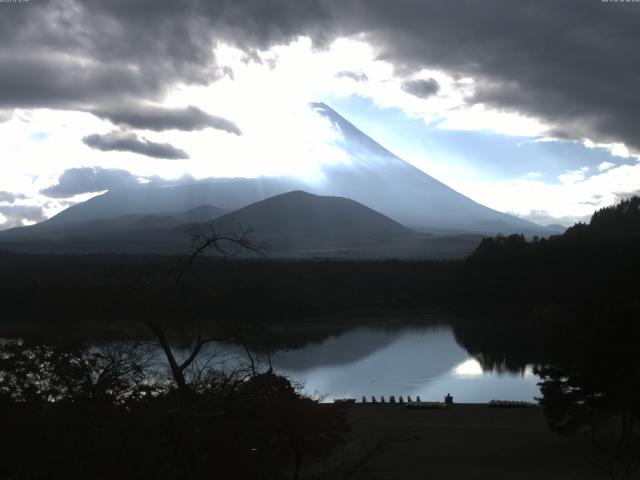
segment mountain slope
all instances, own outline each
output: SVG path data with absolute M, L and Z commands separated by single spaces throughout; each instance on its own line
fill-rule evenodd
M 217 218 L 228 212 L 221 208 L 210 205 L 205 204 L 191 209 L 181 214 L 180 217 L 188 222 L 206 222 Z
M 329 119 L 342 134 L 343 138 L 339 144 L 348 154 L 350 161 L 346 163 L 338 163 L 324 168 L 323 172 L 328 179 L 321 190 L 323 194 L 347 196 L 381 212 L 406 225 L 417 228 L 488 233 L 505 233 L 509 232 L 542 233 L 543 227 L 531 222 L 490 209 L 459 193 L 393 154 L 361 131 L 324 103 L 313 103 L 313 108 L 320 114 Z

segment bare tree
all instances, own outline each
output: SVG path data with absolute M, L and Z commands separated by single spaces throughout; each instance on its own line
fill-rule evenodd
M 157 341 L 168 363 L 170 373 L 178 393 L 178 408 L 174 415 L 169 415 L 167 419 L 166 434 L 175 461 L 179 468 L 182 478 L 191 480 L 204 477 L 204 457 L 201 444 L 202 434 L 200 416 L 209 414 L 197 408 L 197 389 L 210 387 L 211 380 L 224 390 L 233 390 L 245 377 L 236 371 L 229 375 L 211 369 L 210 359 L 201 363 L 197 360 L 207 346 L 215 342 L 227 341 L 239 336 L 241 330 L 236 326 L 232 330 L 211 334 L 203 328 L 202 316 L 197 312 L 194 326 L 192 321 L 186 327 L 184 315 L 174 316 L 173 308 L 180 294 L 180 289 L 187 274 L 194 270 L 196 262 L 214 257 L 226 259 L 245 252 L 261 254 L 264 247 L 253 239 L 249 231 L 241 229 L 231 233 L 222 231 L 215 223 L 197 225 L 191 232 L 191 251 L 176 268 L 169 272 L 174 278 L 159 311 L 145 315 L 144 322 Z M 169 332 L 176 325 L 183 334 L 189 329 L 188 352 L 179 354 L 173 347 Z M 208 403 L 208 408 L 214 406 Z
M 191 250 L 184 262 L 173 272 L 175 279 L 165 301 L 164 305 L 159 315 L 144 321 L 157 340 L 167 360 L 171 374 L 179 393 L 180 409 L 187 408 L 192 392 L 187 379 L 186 372 L 194 363 L 205 347 L 210 343 L 227 341 L 236 338 L 240 338 L 241 329 L 237 327 L 230 331 L 217 335 L 204 335 L 201 317 L 197 319 L 194 337 L 188 353 L 184 359 L 179 361 L 167 335 L 166 323 L 180 286 L 185 276 L 193 267 L 196 261 L 213 256 L 226 259 L 242 253 L 250 252 L 261 255 L 266 245 L 256 242 L 248 230 L 240 229 L 230 233 L 222 231 L 214 222 L 200 224 L 191 231 Z M 184 327 L 182 317 L 180 326 Z M 249 357 L 253 366 L 253 358 Z

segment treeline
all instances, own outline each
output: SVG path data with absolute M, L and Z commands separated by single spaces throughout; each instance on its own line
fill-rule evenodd
M 452 297 L 460 300 L 454 310 L 461 314 L 453 317 L 454 332 L 458 341 L 471 353 L 481 360 L 485 367 L 518 371 L 531 364 L 569 365 L 572 358 L 588 357 L 598 350 L 602 369 L 613 371 L 615 362 L 636 363 L 626 350 L 621 350 L 619 341 L 604 342 L 605 337 L 640 342 L 640 297 L 637 293 L 637 276 L 640 271 L 640 197 L 635 197 L 596 212 L 589 224 L 577 224 L 558 237 L 525 239 L 522 235 L 487 237 L 460 268 L 456 292 Z M 597 350 L 583 351 L 586 341 L 576 341 L 584 336 L 599 346 Z M 608 331 L 611 335 L 593 334 L 597 331 Z
M 535 317 L 576 315 L 596 304 L 626 304 L 636 302 L 635 281 L 640 265 L 640 198 L 635 197 L 595 213 L 589 225 L 577 224 L 560 236 L 527 240 L 523 235 L 501 236 L 485 239 L 465 261 L 365 261 L 242 259 L 198 258 L 186 272 L 181 272 L 187 258 L 178 256 L 116 255 L 35 255 L 0 252 L 0 320 L 3 333 L 33 325 L 38 332 L 48 325 L 56 332 L 92 328 L 135 329 L 141 316 L 155 312 L 175 318 L 199 318 L 209 321 L 244 319 L 280 321 L 326 318 L 331 316 L 410 311 L 420 309 L 446 309 L 455 313 L 509 314 Z
M 3 252 L 0 256 L 0 298 L 2 320 L 5 333 L 13 325 L 20 329 L 33 323 L 41 331 L 43 326 L 51 325 L 55 329 L 115 325 L 135 328 L 141 312 L 146 315 L 155 309 L 164 316 L 163 308 L 171 308 L 170 315 L 177 318 L 198 316 L 207 320 L 234 319 L 296 320 L 330 316 L 335 314 L 407 310 L 423 308 L 442 308 L 450 304 L 461 266 L 460 262 L 421 261 L 417 262 L 385 261 L 306 261 L 259 259 L 255 260 L 200 258 L 182 276 L 181 269 L 187 259 L 175 256 L 103 255 L 34 255 Z
M 640 371 L 637 367 L 637 346 L 640 342 L 640 296 L 637 292 L 637 276 L 640 271 L 640 197 L 634 197 L 595 212 L 589 224 L 577 224 L 560 236 L 529 241 L 518 235 L 485 239 L 465 263 L 462 273 L 463 284 L 470 303 L 489 311 L 530 312 L 525 316 L 486 321 L 462 322 L 455 328 L 457 338 L 486 365 L 516 369 L 533 362 L 541 379 L 541 403 L 551 429 L 557 433 L 586 439 L 583 446 L 591 462 L 599 466 L 612 478 L 635 478 L 640 460 L 640 394 Z
M 549 238 L 535 238 L 530 242 L 520 235 L 484 239 L 476 250 L 466 261 L 462 273 L 465 295 L 475 303 L 490 309 L 494 308 L 498 310 L 508 308 L 523 311 L 559 309 L 565 312 L 579 312 L 597 303 L 615 304 L 626 304 L 637 301 L 638 296 L 635 290 L 635 284 L 640 265 L 640 197 L 633 197 L 613 206 L 597 211 L 589 224 L 579 223 L 570 228 L 562 235 Z

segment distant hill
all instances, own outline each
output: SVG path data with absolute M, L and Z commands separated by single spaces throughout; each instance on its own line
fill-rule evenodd
M 567 229 L 567 227 L 557 224 L 549 224 L 544 227 L 546 231 L 550 234 L 555 235 L 563 234 Z
M 293 191 L 258 202 L 221 217 L 214 222 L 222 231 L 234 231 L 240 228 L 249 229 L 258 240 L 269 242 L 269 255 L 306 256 L 343 256 L 346 252 L 358 256 L 363 256 L 357 250 L 375 248 L 388 248 L 412 236 L 414 232 L 395 221 L 355 201 L 340 197 L 319 196 L 302 191 Z
M 64 242 L 77 242 L 81 239 L 86 243 L 100 244 L 108 247 L 109 241 L 115 237 L 122 238 L 129 236 L 142 237 L 144 231 L 162 231 L 175 228 L 186 223 L 203 222 L 214 220 L 228 211 L 212 205 L 201 205 L 195 208 L 182 212 L 176 212 L 171 215 L 147 214 L 128 214 L 91 220 L 68 222 L 47 221 L 28 227 L 20 227 L 0 232 L 0 244 L 12 242 L 30 242 L 33 249 L 39 243 L 38 251 L 46 251 L 47 245 L 56 245 L 62 249 Z
M 345 198 L 314 195 L 303 191 L 291 191 L 250 205 L 218 218 L 215 223 L 228 230 L 242 226 L 251 228 L 255 234 L 286 236 L 291 235 L 315 235 L 325 237 L 364 236 L 371 235 L 409 235 L 412 231 L 395 221 L 355 201 Z

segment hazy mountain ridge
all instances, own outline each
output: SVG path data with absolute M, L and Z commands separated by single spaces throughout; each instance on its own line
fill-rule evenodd
M 212 220 L 212 224 L 221 231 L 249 230 L 256 241 L 266 244 L 265 255 L 273 257 L 358 258 L 446 258 L 467 256 L 477 246 L 482 237 L 478 235 L 437 236 L 415 232 L 393 220 L 355 201 L 340 197 L 320 196 L 301 191 L 293 191 L 257 202 Z M 190 245 L 192 231 L 199 226 L 200 222 L 180 222 L 176 217 L 147 215 L 143 216 L 125 215 L 117 218 L 40 227 L 40 231 L 28 229 L 0 234 L 0 248 L 22 252 L 91 253 L 109 252 L 118 253 L 185 253 Z M 204 209 L 211 212 L 213 207 Z
M 300 183 L 287 178 L 264 178 L 255 179 L 247 178 L 211 178 L 184 183 L 160 185 L 152 183 L 129 186 L 106 192 L 87 201 L 70 207 L 43 223 L 58 224 L 104 218 L 109 218 L 127 214 L 143 215 L 147 214 L 164 215 L 171 215 L 188 211 L 203 205 L 213 205 L 228 212 L 274 195 L 297 189 Z
M 0 241 L 4 242 L 11 241 L 45 241 L 49 240 L 62 241 L 68 238 L 87 237 L 93 235 L 101 235 L 119 233 L 131 231 L 154 230 L 173 228 L 188 222 L 193 223 L 210 221 L 226 213 L 226 210 L 210 205 L 202 205 L 184 212 L 177 212 L 171 215 L 143 214 L 125 214 L 114 217 L 102 218 L 95 220 L 66 222 L 62 223 L 46 221 L 29 227 L 20 227 L 0 232 Z

